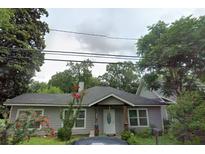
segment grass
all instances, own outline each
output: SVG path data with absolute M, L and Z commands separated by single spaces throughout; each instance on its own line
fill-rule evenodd
M 135 136 L 136 140 L 136 143 L 134 144 L 141 145 L 156 145 L 156 140 L 155 136 L 152 136 L 144 138 L 143 137 Z M 158 140 L 158 144 L 161 145 L 173 145 L 178 144 L 177 141 L 172 138 L 171 139 L 168 135 L 164 134 L 166 135 L 159 136 Z
M 37 136 L 35 137 L 31 137 L 31 138 L 27 143 L 26 141 L 21 144 L 23 145 L 65 145 L 65 142 L 63 141 L 61 141 L 55 137 L 45 137 Z M 84 135 L 73 135 L 70 142 L 71 143 L 81 138 L 87 137 Z
M 36 136 L 38 137 L 33 137 L 27 142 L 21 143 L 24 145 L 65 145 L 65 142 L 63 141 L 61 141 L 55 137 L 44 137 Z M 136 135 L 137 140 L 137 144 L 140 145 L 156 145 L 156 140 L 154 136 L 149 137 L 145 138 L 137 136 Z M 165 134 L 166 135 L 159 136 L 159 145 L 173 145 L 178 143 L 173 139 L 169 137 L 169 136 Z M 88 136 L 86 135 L 73 135 L 71 140 L 70 143 L 71 143 L 82 138 L 84 138 Z
M 25 145 L 62 145 L 66 143 L 62 141 L 61 141 L 54 137 L 31 137 L 31 138 L 27 143 L 26 141 L 21 144 Z

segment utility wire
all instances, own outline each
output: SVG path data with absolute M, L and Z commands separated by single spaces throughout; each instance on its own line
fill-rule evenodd
M 69 51 L 53 50 L 43 50 L 33 49 L 17 48 L 16 48 L 0 47 L 0 48 L 9 49 L 15 51 L 34 51 L 32 50 L 42 51 L 44 53 L 59 53 L 72 54 L 87 55 L 92 55 L 103 56 L 118 57 L 122 57 L 133 58 L 137 58 L 142 59 L 142 57 L 136 56 L 121 55 L 119 54 L 103 54 L 90 52 L 86 52 L 78 51 L 80 52 L 76 51 L 75 52 L 73 51 Z
M 64 59 L 57 59 L 53 58 L 55 59 L 51 58 L 45 58 L 44 60 L 48 61 L 52 61 L 67 62 L 83 62 L 87 63 L 87 61 L 83 60 L 78 60 Z M 124 62 L 126 61 L 122 61 L 120 62 L 121 61 L 115 62 L 101 61 L 93 61 L 89 60 L 88 62 L 94 63 L 105 64 L 119 64 Z M 12 57 L 11 56 L 7 58 L 7 62 L 11 63 L 8 61 L 15 59 L 20 59 L 23 60 L 21 59 L 30 60 L 30 58 L 28 57 L 14 57 L 16 56 Z M 20 64 L 17 62 L 12 62 L 12 63 L 16 64 Z
M 81 60 L 83 61 L 79 60 L 71 60 L 57 59 L 51 59 L 47 58 L 43 60 L 51 61 L 55 61 L 68 62 L 68 61 L 73 62 L 87 62 L 85 61 Z M 99 61 L 88 61 L 92 63 L 106 64 L 118 64 L 123 62 L 113 62 Z
M 52 52 L 59 53 L 67 53 L 76 54 L 85 55 L 85 54 L 89 55 L 93 55 L 106 56 L 117 57 L 121 57 L 136 58 L 141 58 L 138 56 L 130 56 L 126 55 L 112 54 L 103 54 L 88 52 L 81 52 L 67 51 L 52 50 L 43 50 L 43 52 L 50 53 L 54 53 Z
M 66 33 L 70 33 L 80 35 L 84 35 L 96 37 L 99 37 L 111 39 L 126 40 L 130 40 L 135 41 L 138 39 L 134 38 L 120 37 L 110 36 L 102 34 L 87 33 L 82 32 L 70 31 L 66 30 L 52 29 L 51 27 L 50 31 L 62 32 Z
M 48 53 L 42 52 L 45 53 L 47 55 L 59 55 L 60 56 L 61 55 L 70 57 L 68 56 L 76 56 L 80 57 L 78 56 L 82 57 L 97 58 L 102 58 L 111 59 L 115 59 L 130 60 L 139 60 L 139 57 L 138 59 L 134 58 L 128 58 L 124 57 L 126 58 L 120 57 L 115 57 L 101 56 L 88 55 L 84 55 L 72 54 L 56 53 Z

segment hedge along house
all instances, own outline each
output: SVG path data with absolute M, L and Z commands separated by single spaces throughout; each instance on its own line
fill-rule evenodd
M 164 109 L 163 107 L 167 105 L 166 101 L 160 98 L 148 98 L 129 93 L 116 89 L 109 87 L 101 87 L 97 86 L 85 90 L 85 94 L 82 101 L 82 108 L 75 124 L 73 128 L 73 134 L 89 134 L 91 130 L 92 132 L 97 126 L 100 134 L 120 134 L 123 130 L 128 129 L 141 130 L 139 129 L 150 127 L 154 127 L 163 130 Z M 39 114 L 44 115 L 48 117 L 51 128 L 57 129 L 63 126 L 61 115 L 61 113 L 63 118 L 66 113 L 66 107 L 72 99 L 71 94 L 28 94 L 23 94 L 7 101 L 3 104 L 11 107 L 10 112 L 10 120 L 14 121 L 22 114 L 31 109 L 35 111 Z M 82 90 L 83 84 L 81 84 L 80 89 Z M 37 127 L 41 129 L 40 123 Z

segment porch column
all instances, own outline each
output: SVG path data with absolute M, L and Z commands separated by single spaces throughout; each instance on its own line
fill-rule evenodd
M 124 105 L 123 107 L 123 111 L 124 125 L 124 130 L 128 130 L 128 110 L 126 105 Z
M 94 125 L 95 131 L 95 136 L 98 136 L 99 135 L 99 131 L 98 120 L 98 112 L 96 107 L 95 110 L 95 127 Z

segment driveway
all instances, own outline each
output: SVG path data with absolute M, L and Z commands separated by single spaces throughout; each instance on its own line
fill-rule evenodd
M 74 142 L 74 145 L 128 145 L 128 143 L 127 142 L 116 137 L 111 137 L 104 136 L 100 137 L 92 137 L 84 139 L 80 139 L 80 140 Z

